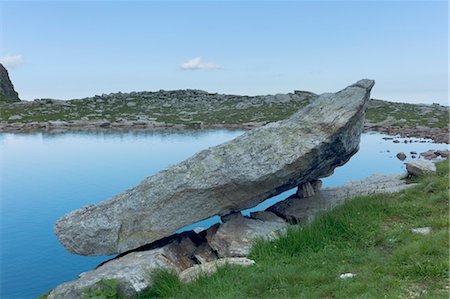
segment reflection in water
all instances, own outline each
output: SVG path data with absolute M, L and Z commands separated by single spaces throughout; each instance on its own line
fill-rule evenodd
M 108 257 L 83 257 L 67 253 L 53 233 L 53 225 L 58 218 L 69 211 L 91 203 L 97 203 L 135 185 L 147 176 L 187 158 L 200 150 L 230 140 L 243 132 L 241 131 L 215 130 L 217 131 L 173 131 L 153 132 L 149 131 L 115 132 L 38 133 L 22 134 L 0 134 L 0 170 L 1 198 L 0 215 L 1 277 L 0 298 L 34 298 L 60 283 L 75 278 L 79 273 L 93 268 Z M 334 175 L 324 180 L 324 187 L 338 185 L 348 180 L 362 179 L 374 173 L 400 173 L 404 168 L 403 162 L 395 158 L 396 153 L 402 151 L 409 156 L 410 151 L 422 152 L 431 148 L 438 149 L 445 149 L 446 145 L 419 143 L 395 143 L 383 140 L 381 134 L 365 134 L 362 138 L 360 150 L 349 162 L 335 171 Z M 285 198 L 296 190 L 291 190 L 267 200 L 256 207 L 245 211 L 261 210 Z M 206 227 L 220 220 L 218 216 L 192 225 L 182 230 L 191 229 L 199 226 Z

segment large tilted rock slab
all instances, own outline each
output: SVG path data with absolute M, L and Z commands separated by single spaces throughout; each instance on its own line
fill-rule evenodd
M 215 215 L 221 215 L 255 206 L 262 201 L 299 185 L 330 174 L 334 168 L 346 162 L 358 149 L 367 104 L 374 81 L 370 80 L 362 80 L 339 92 L 323 94 L 312 103 L 286 120 L 270 124 L 243 134 L 231 141 L 202 151 L 190 158 L 144 179 L 139 185 L 97 205 L 88 206 L 69 213 L 56 222 L 55 231 L 62 244 L 71 252 L 84 255 L 107 255 L 126 251 L 169 235 L 182 227 Z

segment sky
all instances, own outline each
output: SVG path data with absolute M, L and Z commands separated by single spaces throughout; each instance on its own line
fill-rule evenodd
M 161 2 L 147 1 L 31 1 L 1 1 L 0 6 L 0 60 L 6 67 L 20 97 L 25 100 L 40 98 L 72 99 L 113 92 L 150 91 L 193 88 L 214 92 L 247 95 L 285 93 L 297 90 L 309 90 L 317 93 L 338 91 L 362 78 L 376 79 L 372 97 L 393 101 L 448 104 L 448 5 L 446 1 L 350 1 L 313 1 L 263 1 L 232 2 L 206 1 Z

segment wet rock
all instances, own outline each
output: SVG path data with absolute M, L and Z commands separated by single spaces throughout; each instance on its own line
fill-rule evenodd
M 437 158 L 437 155 L 436 155 L 434 150 L 428 150 L 428 151 L 420 153 L 421 156 L 428 160 L 433 160 Z
M 435 151 L 434 154 L 438 156 L 440 156 L 444 158 L 448 158 L 449 156 L 449 150 L 437 150 L 439 151 Z
M 281 218 L 269 212 L 255 214 L 260 219 L 251 218 L 242 216 L 240 213 L 234 213 L 228 221 L 221 225 L 211 239 L 209 245 L 218 253 L 219 257 L 244 257 L 248 255 L 255 240 L 261 238 L 267 240 L 272 240 L 276 238 L 281 234 L 284 234 L 287 228 L 287 223 Z
M 433 162 L 421 159 L 416 160 L 412 161 L 406 163 L 406 168 L 409 175 L 414 176 L 418 176 L 425 175 L 431 173 L 435 173 L 436 171 L 436 167 L 434 163 Z
M 281 193 L 294 187 L 330 174 L 334 168 L 345 163 L 358 149 L 366 108 L 374 82 L 370 80 L 362 80 L 337 93 L 324 94 L 286 120 L 269 124 L 246 133 L 229 142 L 204 150 L 190 158 L 143 180 L 139 185 L 97 205 L 92 205 L 73 211 L 59 219 L 55 225 L 55 231 L 60 241 L 70 252 L 85 255 L 106 255 L 123 252 L 162 238 L 171 234 L 183 227 L 214 215 L 222 215 L 252 207 L 266 199 Z
M 401 152 L 399 154 L 398 152 L 396 156 L 399 160 L 403 161 L 407 158 L 406 157 L 405 153 Z
M 362 181 L 348 181 L 345 185 L 338 187 L 322 189 L 313 196 L 308 198 L 299 198 L 295 195 L 289 197 L 285 200 L 278 203 L 268 208 L 267 210 L 285 219 L 289 222 L 294 224 L 299 223 L 307 224 L 312 222 L 317 216 L 332 209 L 341 204 L 346 200 L 353 197 L 361 195 L 367 195 L 377 193 L 388 193 L 397 192 L 415 186 L 415 184 L 406 184 L 403 179 L 406 175 L 374 175 Z

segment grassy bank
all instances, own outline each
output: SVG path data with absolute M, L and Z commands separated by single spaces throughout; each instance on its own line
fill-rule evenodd
M 140 294 L 139 298 L 416 298 L 448 298 L 449 252 L 448 210 L 449 198 L 449 162 L 445 161 L 438 164 L 438 175 L 417 179 L 420 185 L 414 189 L 390 195 L 378 195 L 356 198 L 317 220 L 311 226 L 290 228 L 287 236 L 273 242 L 261 242 L 255 245 L 250 257 L 256 261 L 256 265 L 246 268 L 229 266 L 222 268 L 211 277 L 203 277 L 194 282 L 187 284 L 181 283 L 175 275 L 165 272 L 156 273 L 154 287 Z M 433 232 L 429 235 L 413 234 L 410 229 L 431 226 Z M 340 279 L 339 275 L 346 272 L 356 273 L 355 278 Z

